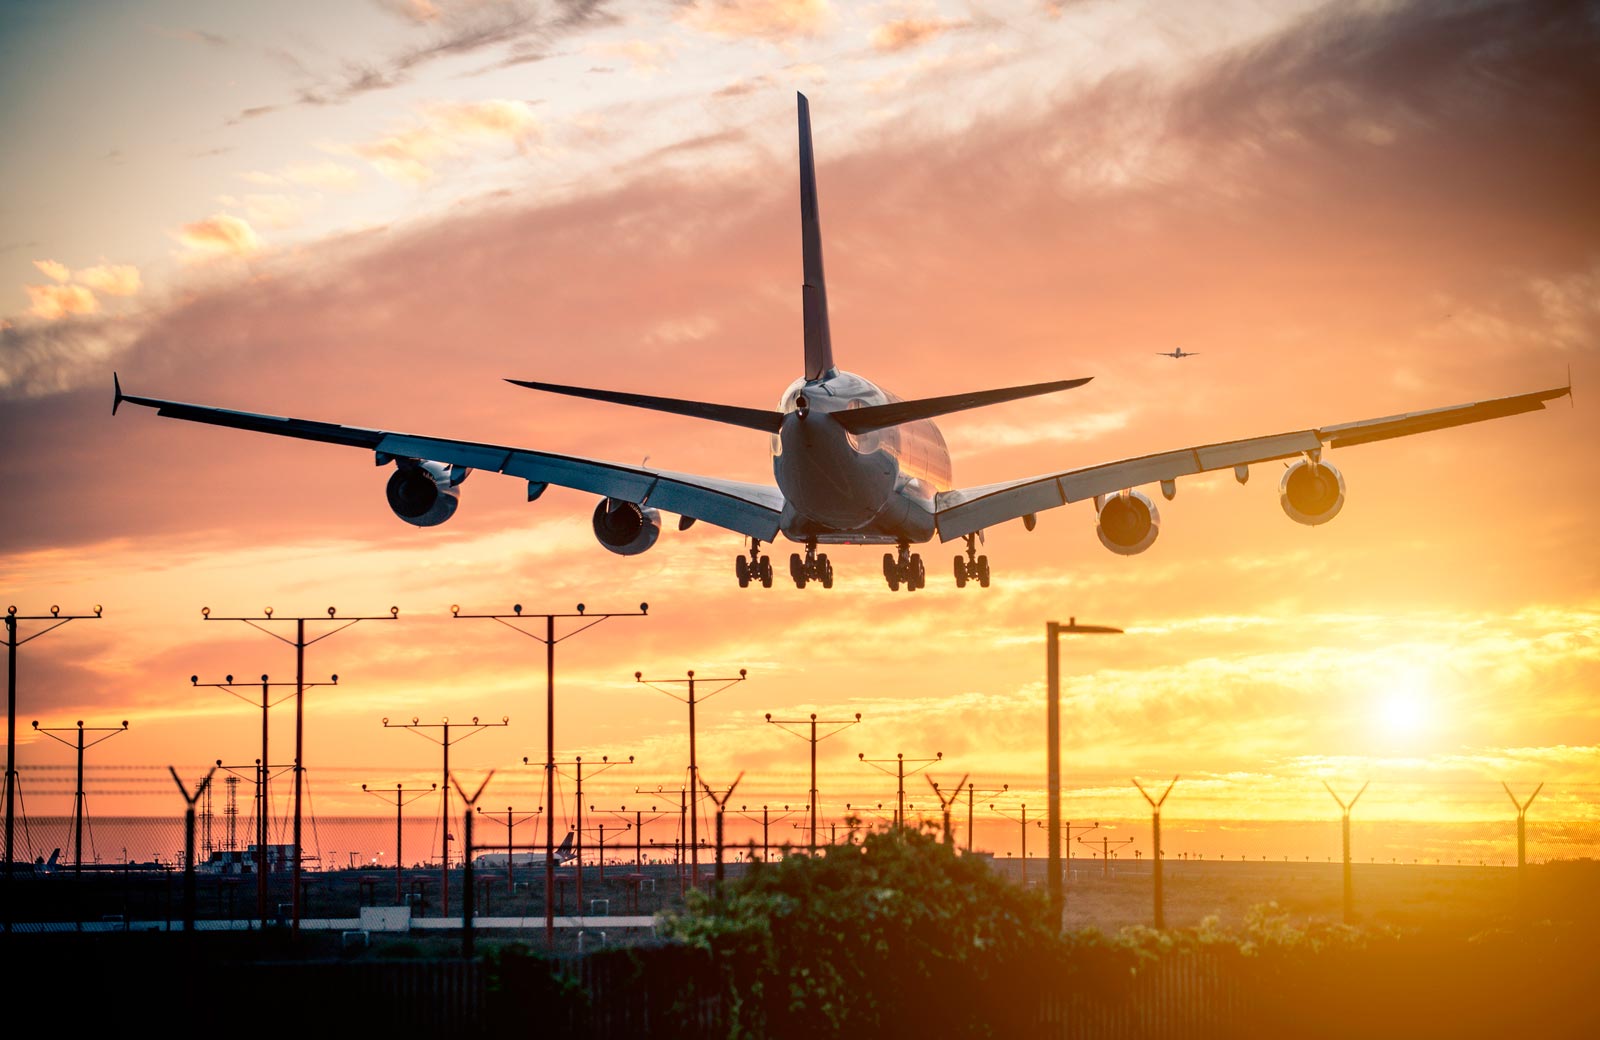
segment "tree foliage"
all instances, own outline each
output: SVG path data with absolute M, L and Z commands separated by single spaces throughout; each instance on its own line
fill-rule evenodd
M 859 842 L 833 846 L 819 857 L 791 856 L 772 864 L 756 864 L 748 874 L 707 895 L 695 895 L 686 913 L 662 919 L 661 934 L 710 949 L 720 967 L 724 998 L 736 1036 L 842 1035 L 846 1029 L 866 1035 L 988 1036 L 1009 1033 L 1036 1014 L 1030 991 L 1064 969 L 1064 946 L 1051 924 L 1044 896 L 1003 881 L 982 859 L 961 856 L 929 834 L 902 829 L 868 834 Z

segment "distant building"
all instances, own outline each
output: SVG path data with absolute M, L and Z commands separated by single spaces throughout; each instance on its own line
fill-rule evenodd
M 254 875 L 257 864 L 257 846 L 253 844 L 242 850 L 214 850 L 206 861 L 198 865 L 196 869 L 203 872 L 227 875 Z M 294 847 L 291 843 L 281 844 L 270 844 L 266 846 L 266 872 L 273 873 L 292 870 L 294 866 Z

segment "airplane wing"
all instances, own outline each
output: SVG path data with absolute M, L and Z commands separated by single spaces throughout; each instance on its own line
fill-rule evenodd
M 530 500 L 552 484 L 611 498 L 651 506 L 769 542 L 776 537 L 784 498 L 776 487 L 628 465 L 514 447 L 424 436 L 263 414 L 123 394 L 116 376 L 113 414 L 123 401 L 156 409 L 158 415 L 238 429 L 373 450 L 379 466 L 397 459 L 424 460 L 477 470 L 497 472 L 528 480 Z
M 1298 431 L 1192 447 L 1013 481 L 944 492 L 936 496 L 935 509 L 940 541 L 947 541 L 1011 520 L 1070 503 L 1195 474 L 1291 458 L 1328 446 L 1335 447 L 1363 444 L 1544 409 L 1544 402 L 1571 394 L 1568 386 L 1484 401 Z

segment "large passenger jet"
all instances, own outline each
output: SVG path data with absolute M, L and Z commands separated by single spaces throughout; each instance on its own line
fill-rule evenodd
M 1293 521 L 1312 526 L 1330 521 L 1345 504 L 1345 478 L 1324 456 L 1325 449 L 1383 440 L 1542 409 L 1545 402 L 1571 394 L 1568 386 L 1429 410 L 1191 447 L 976 487 L 954 488 L 949 451 L 932 418 L 948 413 L 1066 390 L 1089 382 L 1079 378 L 904 401 L 861 376 L 836 368 L 830 334 L 808 100 L 798 95 L 804 368 L 772 410 L 510 379 L 516 386 L 731 424 L 769 434 L 776 487 L 520 448 L 268 415 L 124 394 L 115 373 L 113 413 L 122 402 L 155 408 L 161 416 L 360 448 L 372 452 L 378 466 L 393 466 L 386 488 L 388 504 L 399 519 L 423 528 L 445 522 L 457 511 L 461 484 L 474 469 L 525 479 L 530 503 L 554 485 L 598 495 L 591 526 L 602 547 L 621 555 L 641 554 L 657 543 L 663 511 L 677 515 L 680 532 L 700 520 L 743 536 L 749 545 L 735 559 L 739 586 L 773 584 L 773 566 L 763 546 L 781 535 L 805 549 L 790 556 L 789 575 L 796 586 L 834 584 L 833 564 L 820 545 L 882 545 L 882 574 L 891 590 L 923 588 L 926 578 L 922 557 L 912 546 L 963 539 L 964 552 L 952 561 L 955 585 L 990 586 L 989 561 L 977 551 L 985 530 L 1018 519 L 1031 531 L 1038 512 L 1082 501 L 1093 502 L 1099 539 L 1109 551 L 1130 556 L 1149 549 L 1160 531 L 1159 509 L 1140 488 L 1155 485 L 1169 501 L 1180 477 L 1229 468 L 1242 484 L 1253 465 L 1288 459 L 1279 486 L 1281 507 Z

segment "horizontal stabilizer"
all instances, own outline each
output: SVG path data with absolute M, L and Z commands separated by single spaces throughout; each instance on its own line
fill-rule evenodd
M 714 421 L 776 434 L 782 425 L 783 413 L 773 410 L 757 409 L 628 393 L 512 379 L 505 380 L 519 386 L 570 396 L 626 405 Z
M 832 418 L 851 433 L 859 434 L 936 416 L 993 404 L 1075 388 L 1089 382 L 1092 377 L 973 392 L 831 412 Z

